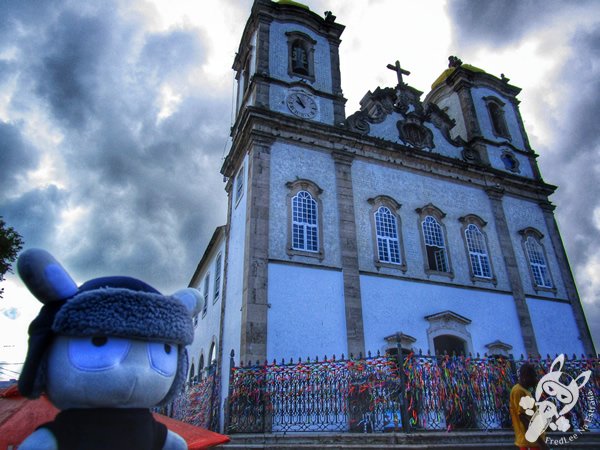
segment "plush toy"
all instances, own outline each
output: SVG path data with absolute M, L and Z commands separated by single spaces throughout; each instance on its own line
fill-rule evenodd
M 35 398 L 45 391 L 52 403 L 61 410 L 53 422 L 42 425 L 19 446 L 19 450 L 92 449 L 104 450 L 187 449 L 186 441 L 153 419 L 149 408 L 166 404 L 182 388 L 187 368 L 187 352 L 185 348 L 194 339 L 192 318 L 201 308 L 201 295 L 196 289 L 184 289 L 170 296 L 163 295 L 146 283 L 130 277 L 109 277 L 93 279 L 78 287 L 61 265 L 45 250 L 31 249 L 20 255 L 17 265 L 19 275 L 29 289 L 43 304 L 39 314 L 29 327 L 29 348 L 18 386 L 24 396 Z

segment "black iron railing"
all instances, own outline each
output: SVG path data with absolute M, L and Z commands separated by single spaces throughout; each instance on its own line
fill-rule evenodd
M 509 400 L 510 390 L 515 383 L 518 368 L 525 360 L 516 360 L 500 357 L 438 356 L 411 354 L 403 356 L 400 365 L 395 358 L 379 355 L 347 359 L 325 358 L 321 360 L 276 363 L 235 367 L 232 354 L 226 433 L 321 431 L 376 432 L 397 431 L 475 429 L 484 430 L 510 428 Z M 563 370 L 574 377 L 586 369 L 593 372 L 577 405 L 568 416 L 573 429 L 600 429 L 600 408 L 596 404 L 600 398 L 600 379 L 599 358 L 570 359 Z M 540 375 L 548 372 L 552 359 L 527 360 L 539 367 Z

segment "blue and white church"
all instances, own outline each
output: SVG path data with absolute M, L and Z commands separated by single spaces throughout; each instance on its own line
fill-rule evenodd
M 204 307 L 196 319 L 196 337 L 190 348 L 190 379 L 201 375 L 206 366 L 215 365 L 221 377 L 222 398 L 226 398 L 231 349 L 237 363 L 371 352 L 415 351 L 528 355 L 596 353 L 549 198 L 556 189 L 542 178 L 518 108 L 519 87 L 453 57 L 426 95 L 406 83 L 408 73 L 398 62 L 387 67 L 397 72 L 397 86 L 371 87 L 360 102 L 360 110 L 347 114 L 341 83 L 339 48 L 344 28 L 330 11 L 321 16 L 294 1 L 255 0 L 233 64 L 237 82 L 236 117 L 232 130 L 232 145 L 221 169 L 228 197 L 227 222 L 215 231 L 190 283 L 204 293 Z

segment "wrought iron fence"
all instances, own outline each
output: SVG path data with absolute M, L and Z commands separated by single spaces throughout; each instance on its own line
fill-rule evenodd
M 362 432 L 473 429 L 484 430 L 510 428 L 509 400 L 510 390 L 517 380 L 517 369 L 525 360 L 517 361 L 501 357 L 439 356 L 416 354 L 404 355 L 400 366 L 394 357 L 380 355 L 352 358 L 314 360 L 235 367 L 232 354 L 226 433 L 312 431 L 339 431 Z M 574 377 L 585 370 L 592 370 L 592 375 L 580 400 L 569 416 L 573 429 L 600 429 L 600 411 L 596 404 L 600 398 L 600 379 L 599 358 L 570 359 L 563 370 Z M 552 359 L 527 360 L 537 366 L 541 375 L 548 372 Z
M 216 367 L 213 365 L 208 368 L 205 377 L 198 381 L 193 381 L 186 385 L 185 389 L 174 399 L 171 405 L 170 415 L 174 418 L 190 424 L 214 431 L 218 431 L 219 427 L 219 412 L 220 408 L 219 393 L 220 388 L 219 377 L 216 373 Z
M 566 358 L 561 371 L 567 375 L 562 377 L 565 382 L 570 382 L 586 371 L 591 370 L 591 375 L 588 381 L 579 391 L 578 399 L 573 409 L 566 414 L 571 426 L 571 430 L 579 430 L 583 431 L 592 430 L 600 431 L 600 357 L 587 357 L 583 356 L 579 358 L 574 354 L 570 359 Z M 554 360 L 549 355 L 546 358 L 529 360 L 537 369 L 539 378 L 550 372 L 551 366 Z M 522 359 L 516 362 L 516 366 L 519 367 L 526 361 Z

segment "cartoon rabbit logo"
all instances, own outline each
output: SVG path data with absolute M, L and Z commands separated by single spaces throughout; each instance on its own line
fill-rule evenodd
M 565 358 L 562 353 L 553 361 L 549 373 L 543 376 L 537 385 L 534 399 L 530 397 L 523 397 L 519 405 L 524 408 L 527 415 L 532 416 L 525 437 L 529 442 L 536 442 L 539 437 L 548 427 L 554 431 L 559 430 L 565 432 L 571 427 L 569 421 L 564 415 L 570 411 L 576 404 L 579 398 L 579 392 L 588 381 L 591 375 L 591 370 L 587 370 L 574 379 L 562 371 Z M 542 400 L 542 394 L 546 394 L 546 399 Z M 534 406 L 537 406 L 537 411 L 534 411 Z M 568 383 L 563 382 L 568 379 Z

